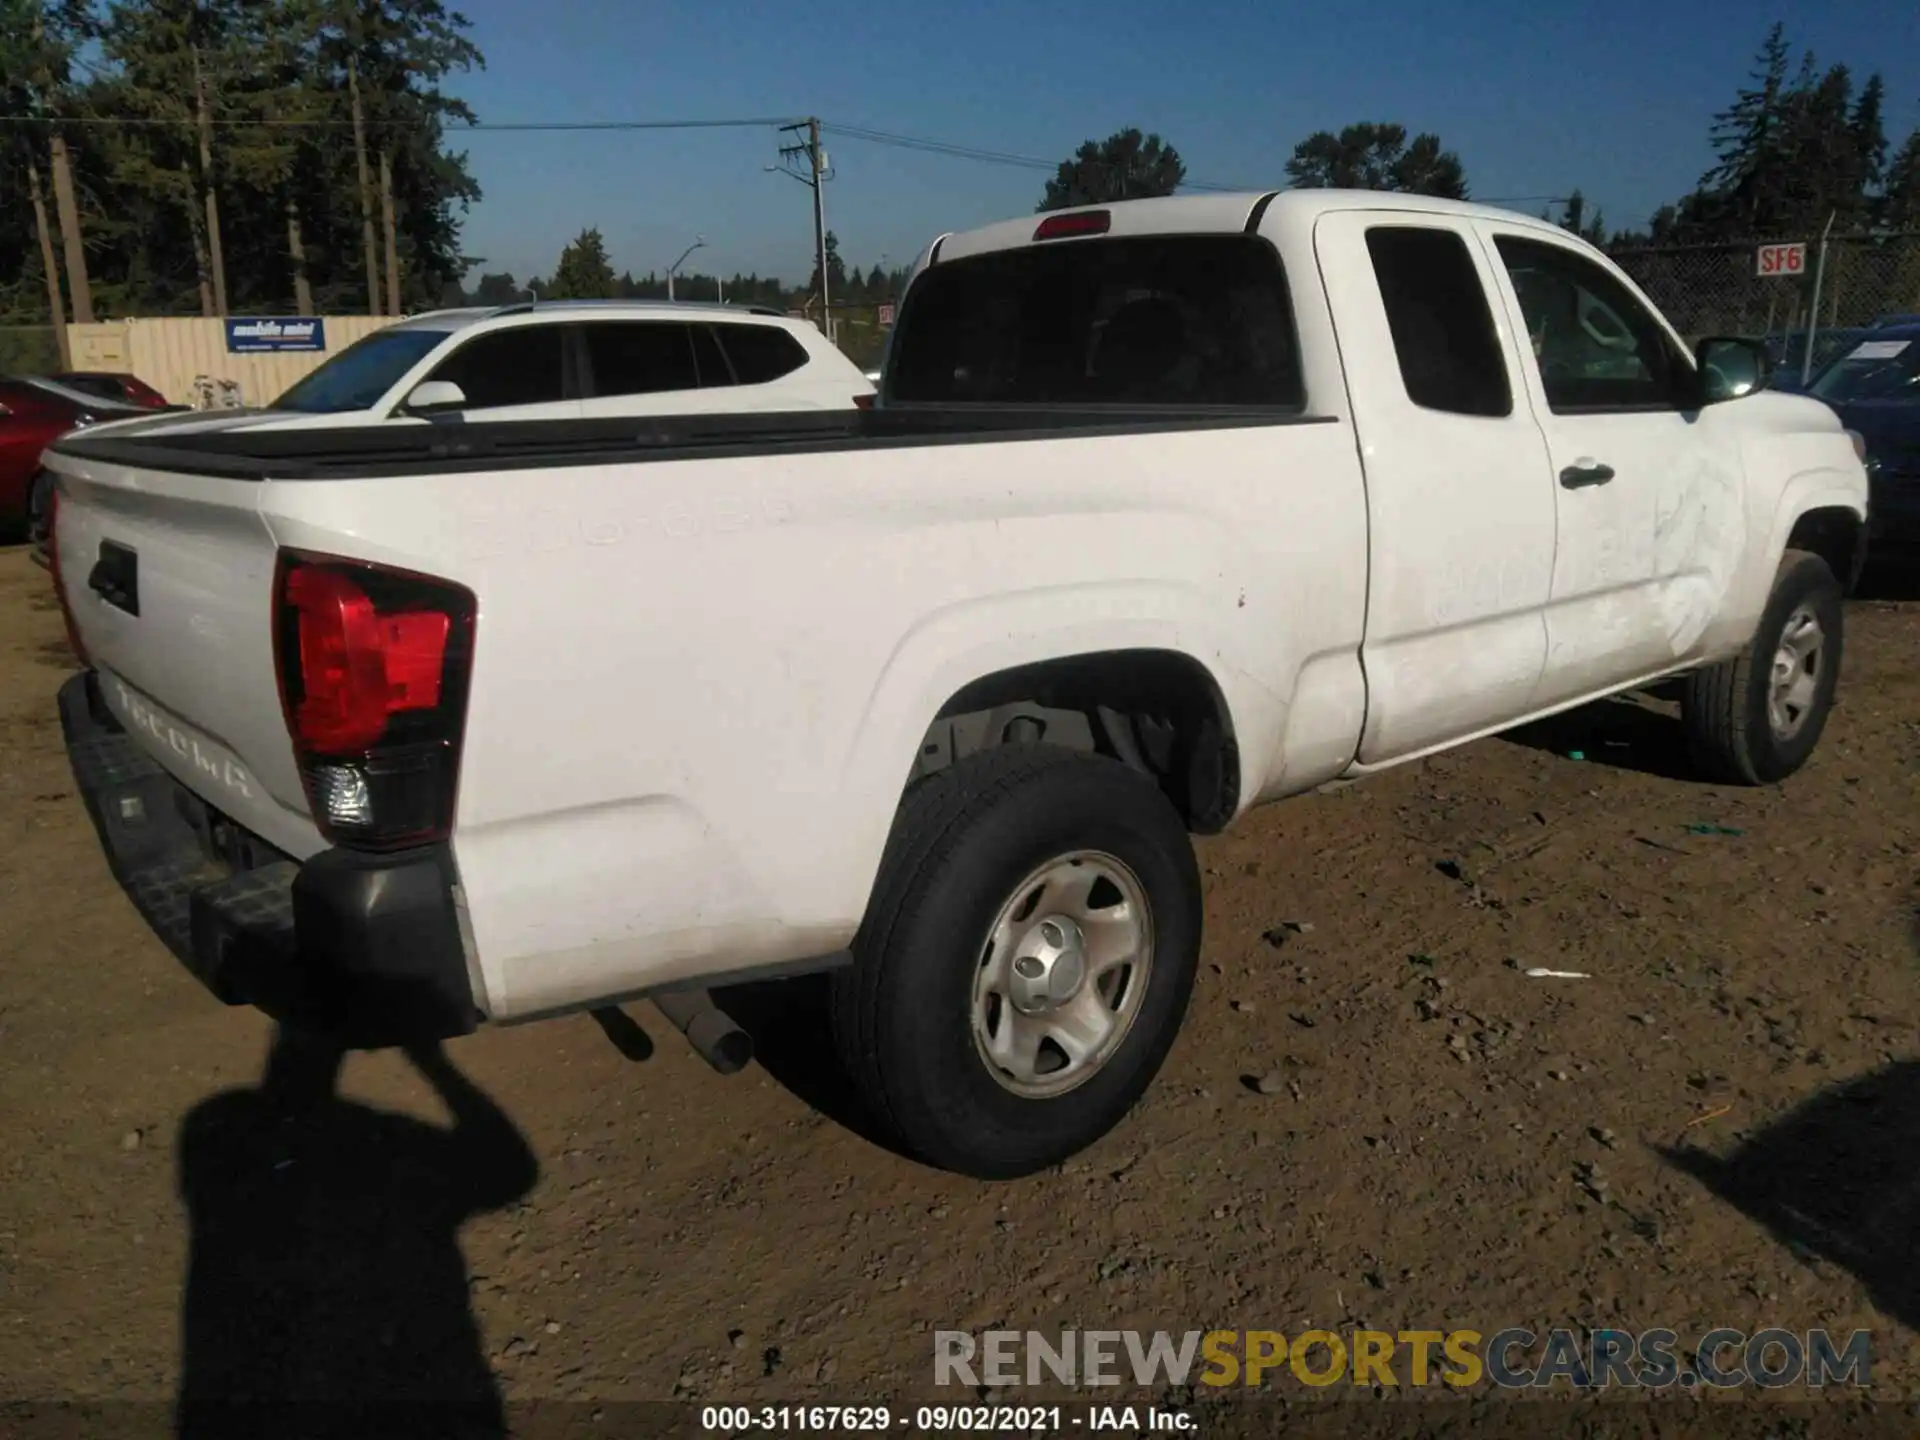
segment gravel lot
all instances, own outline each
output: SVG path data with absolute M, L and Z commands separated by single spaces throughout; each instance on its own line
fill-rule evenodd
M 173 963 L 113 886 L 71 785 L 51 697 L 71 667 L 45 575 L 17 550 L 0 553 L 0 1159 L 0 1399 L 170 1399 L 183 1386 L 259 1396 L 485 1394 L 520 1400 L 860 1401 L 928 1394 L 933 1328 L 1428 1328 L 1581 1325 L 1873 1330 L 1876 1392 L 1920 1396 L 1920 1065 L 1915 1064 L 1916 883 L 1920 875 L 1920 588 L 1900 574 L 1851 608 L 1841 704 L 1811 767 L 1776 791 L 1728 792 L 1688 780 L 1673 721 L 1655 705 L 1606 704 L 1351 788 L 1263 811 L 1204 847 L 1210 929 L 1193 1013 L 1167 1070 L 1133 1119 L 1064 1172 L 996 1188 L 927 1172 L 870 1143 L 825 1063 L 806 986 L 738 996 L 763 1058 L 737 1078 L 716 1077 L 648 1006 L 613 1027 L 586 1016 L 485 1033 L 447 1047 L 448 1072 L 430 1078 L 398 1054 L 351 1056 L 334 1092 L 295 1051 L 260 1090 L 272 1027 L 253 1012 L 223 1009 Z M 1529 966 L 1583 972 L 1584 979 L 1528 978 Z

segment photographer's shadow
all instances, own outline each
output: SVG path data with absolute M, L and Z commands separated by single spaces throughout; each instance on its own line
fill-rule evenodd
M 334 1093 L 344 1054 L 337 1045 L 281 1028 L 258 1087 L 221 1093 L 197 1106 L 182 1125 L 178 1153 L 180 1189 L 190 1215 L 191 1245 L 183 1312 L 183 1371 L 175 1426 L 180 1436 L 341 1433 L 505 1436 L 504 1408 L 469 1303 L 468 1275 L 457 1232 L 466 1219 L 513 1203 L 531 1191 L 540 1171 L 534 1154 L 507 1116 L 434 1047 L 408 1053 L 454 1117 L 450 1128 L 352 1103 Z
M 1818 1095 L 1753 1136 L 1724 1160 L 1692 1147 L 1661 1151 L 1664 1159 L 1701 1181 L 1720 1198 L 1768 1228 L 1777 1239 L 1804 1257 L 1816 1257 L 1849 1270 L 1866 1288 L 1876 1308 L 1903 1325 L 1920 1330 L 1920 1062 L 1899 1062 Z

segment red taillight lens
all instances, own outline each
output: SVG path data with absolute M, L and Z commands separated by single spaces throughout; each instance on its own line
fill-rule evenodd
M 870 410 L 874 408 L 875 396 L 871 394 L 863 394 L 854 396 L 854 404 L 857 409 L 864 410 Z
M 1106 234 L 1110 230 L 1111 216 L 1109 211 L 1101 209 L 1057 214 L 1044 219 L 1036 228 L 1032 239 L 1040 241 Z
M 281 560 L 276 586 L 276 639 L 284 712 L 317 823 L 330 840 L 362 848 L 391 849 L 442 838 L 450 831 L 476 610 L 471 592 L 448 582 L 377 566 L 288 553 Z
M 69 647 L 83 667 L 90 667 L 90 660 L 80 636 L 67 596 L 61 571 L 59 556 L 58 522 L 60 507 L 60 489 L 57 479 L 49 491 L 47 519 L 44 543 L 46 547 L 48 567 L 61 612 Z
M 450 614 L 432 609 L 383 615 L 347 572 L 315 566 L 299 566 L 286 572 L 282 601 L 295 612 L 302 698 L 292 713 L 294 738 L 309 750 L 323 755 L 366 750 L 383 739 L 391 716 L 413 710 L 430 710 L 438 704 L 451 620 Z

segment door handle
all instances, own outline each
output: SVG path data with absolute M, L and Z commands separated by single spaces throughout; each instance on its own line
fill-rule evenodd
M 1563 469 L 1559 475 L 1560 484 L 1566 489 L 1576 489 L 1606 484 L 1616 476 L 1612 466 L 1596 462 L 1578 462 Z

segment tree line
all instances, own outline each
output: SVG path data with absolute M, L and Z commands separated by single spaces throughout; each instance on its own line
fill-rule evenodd
M 476 117 L 441 88 L 450 76 L 485 65 L 466 18 L 441 0 L 0 0 L 0 319 L 93 319 L 96 315 L 300 311 L 399 313 L 456 301 L 578 296 L 665 298 L 666 277 L 614 272 L 598 230 L 582 231 L 543 279 L 484 273 L 469 292 L 459 227 L 481 192 L 447 130 Z M 1920 232 L 1920 130 L 1893 146 L 1885 132 L 1885 81 L 1799 53 L 1778 24 L 1762 42 L 1750 80 L 1710 122 L 1714 162 L 1687 194 L 1659 208 L 1640 231 L 1610 231 L 1577 187 L 1557 206 L 1560 223 L 1614 249 L 1816 237 L 1831 215 L 1836 232 Z M 1296 144 L 1283 168 L 1295 187 L 1355 187 L 1470 199 L 1466 164 L 1437 134 L 1375 120 L 1314 133 Z M 1083 145 L 1046 181 L 1038 210 L 1173 193 L 1188 180 L 1185 159 L 1163 137 L 1129 129 Z M 800 308 L 821 288 L 817 272 L 798 290 L 759 275 L 676 274 L 675 295 Z M 892 298 L 904 273 L 848 265 L 829 236 L 828 277 L 834 299 L 863 305 Z
M 1811 51 L 1796 57 L 1783 25 L 1775 24 L 1760 48 L 1750 80 L 1709 123 L 1714 162 L 1688 194 L 1659 208 L 1643 230 L 1611 230 L 1576 186 L 1558 204 L 1557 221 L 1592 241 L 1614 248 L 1745 243 L 1763 238 L 1814 238 L 1832 217 L 1835 233 L 1920 231 L 1920 129 L 1892 148 L 1885 130 L 1886 83 L 1877 72 L 1858 84 L 1847 64 L 1822 65 Z M 1348 188 L 1413 193 L 1463 200 L 1471 198 L 1464 163 L 1434 132 L 1412 134 L 1400 123 L 1362 122 L 1310 135 L 1294 148 L 1284 170 L 1295 188 Z M 1159 136 L 1129 129 L 1083 144 L 1046 183 L 1038 211 L 1174 194 L 1187 180 L 1186 164 L 1174 146 Z
M 629 271 L 615 273 L 601 230 L 589 227 L 563 249 L 549 278 L 533 277 L 523 285 L 507 272 L 484 273 L 470 291 L 450 285 L 442 299 L 449 304 L 505 305 L 537 300 L 586 299 L 667 300 L 670 292 L 666 276 L 652 271 L 638 278 Z M 670 293 L 673 299 L 768 306 L 784 310 L 818 310 L 819 268 L 817 262 L 806 284 L 796 288 L 771 277 L 737 273 L 727 278 L 694 270 L 675 273 Z M 904 283 L 909 269 L 850 266 L 840 254 L 838 237 L 830 230 L 825 237 L 829 297 L 833 306 L 867 306 L 893 302 Z
M 434 302 L 463 271 L 459 222 L 480 193 L 463 156 L 446 146 L 446 125 L 474 120 L 468 107 L 441 90 L 446 77 L 485 64 L 464 16 L 430 0 L 0 0 L 0 194 L 0 314 L 88 321 L 102 314 L 276 311 L 399 313 Z

